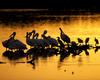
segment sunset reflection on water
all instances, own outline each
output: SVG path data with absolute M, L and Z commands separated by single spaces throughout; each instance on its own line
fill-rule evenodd
M 100 79 L 99 75 L 100 69 L 100 51 L 98 50 L 95 54 L 94 49 L 89 50 L 87 51 L 91 54 L 88 56 L 87 57 L 83 51 L 81 54 L 74 57 L 71 54 L 70 56 L 65 58 L 61 63 L 60 60 L 60 55 L 56 55 L 49 57 L 46 58 L 40 57 L 36 60 L 34 65 L 28 64 L 26 63 L 27 59 L 25 58 L 20 59 L 15 61 L 11 61 L 3 57 L 2 58 L 2 54 L 5 50 L 5 49 L 2 45 L 2 41 L 6 40 L 11 33 L 15 31 L 17 32 L 16 39 L 18 39 L 25 43 L 26 44 L 28 48 L 25 52 L 30 48 L 26 43 L 26 39 L 25 38 L 26 32 L 29 32 L 33 30 L 34 29 L 40 34 L 39 37 L 40 39 L 42 34 L 44 30 L 46 30 L 48 31 L 47 35 L 49 35 L 54 38 L 57 39 L 58 36 L 60 36 L 60 32 L 59 28 L 61 27 L 64 32 L 71 38 L 71 41 L 76 41 L 77 43 L 77 38 L 80 38 L 84 40 L 88 37 L 90 38 L 90 40 L 89 44 L 94 45 L 95 45 L 94 38 L 96 37 L 99 41 L 100 39 L 100 17 L 99 15 L 92 16 L 92 15 L 81 15 L 77 16 L 74 16 L 70 17 L 70 20 L 65 19 L 67 20 L 64 21 L 62 20 L 58 22 L 43 21 L 30 23 L 31 24 L 24 25 L 24 27 L 22 27 L 21 23 L 20 25 L 16 23 L 16 25 L 7 25 L 1 24 L 0 27 L 0 46 L 1 48 L 0 61 L 7 62 L 6 64 L 0 64 L 0 74 L 3 76 L 0 76 L 0 79 L 5 80 L 23 80 L 21 79 L 28 80 L 50 80 L 67 80 L 65 79 L 72 80 L 78 80 L 76 79 L 83 80 L 89 80 L 87 79 L 95 80 L 93 79 L 98 80 Z M 17 63 L 15 62 L 26 62 L 24 63 Z

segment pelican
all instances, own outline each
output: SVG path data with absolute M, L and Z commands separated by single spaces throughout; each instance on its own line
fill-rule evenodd
M 88 36 L 85 40 L 85 44 L 87 44 L 89 42 L 89 38 Z
M 59 28 L 61 32 L 60 35 L 61 38 L 64 42 L 69 43 L 70 43 L 70 39 L 69 36 L 64 33 L 61 28 Z
M 46 38 L 45 33 L 46 35 L 46 29 L 42 35 L 41 34 L 42 39 L 38 39 L 39 34 L 37 32 L 37 39 L 38 45 L 39 45 L 43 48 L 44 48 L 49 46 L 49 42 Z
M 77 39 L 79 43 L 83 43 L 83 40 L 79 38 Z
M 50 45 L 51 45 L 51 48 L 55 46 L 58 47 L 58 43 L 56 39 L 55 39 L 50 36 L 48 36 L 47 39 L 48 40 Z
M 33 38 L 36 36 L 34 32 L 32 39 L 30 38 L 32 34 L 31 34 L 27 32 L 26 35 L 26 43 L 31 47 L 36 47 L 37 45 L 36 39 Z
M 9 39 L 2 42 L 3 47 L 7 48 L 6 49 L 6 51 L 7 51 L 10 41 L 11 43 L 14 39 L 16 34 L 16 32 L 13 32 L 9 37 Z
M 13 38 L 13 40 L 16 35 L 16 32 L 13 32 L 9 37 L 9 38 Z
M 38 39 L 39 33 L 36 33 L 34 30 L 30 33 L 33 33 L 32 38 L 33 43 L 34 42 L 34 40 L 37 45 L 37 47 L 41 47 L 44 48 L 50 45 L 48 43 L 43 37 L 42 39 Z M 42 35 L 45 35 L 47 32 L 45 29 L 44 32 Z
M 97 40 L 95 37 L 95 45 L 96 47 L 98 43 L 99 44 L 98 38 Z
M 34 39 L 36 36 L 36 31 L 35 30 L 31 30 L 33 31 L 28 33 L 31 37 L 32 34 L 32 38 L 30 39 Z
M 60 48 L 64 48 L 65 45 L 63 43 L 60 39 L 60 37 L 56 37 L 59 38 L 57 40 L 60 45 Z
M 46 46 L 44 40 L 45 39 L 38 39 L 39 34 L 37 33 L 36 32 L 36 36 L 37 46 L 40 47 L 45 48 Z
M 22 42 L 21 41 L 16 39 L 16 41 L 15 39 L 12 43 L 11 41 L 11 45 L 9 42 L 9 48 L 12 49 L 24 50 L 27 49 L 26 45 Z
M 55 46 L 57 47 L 58 46 L 58 42 L 55 40 L 57 39 L 55 39 L 50 36 L 44 36 L 47 34 L 47 30 L 44 30 L 43 34 L 42 35 L 43 39 L 45 39 L 46 43 L 50 45 L 51 47 L 51 48 Z
M 27 49 L 26 45 L 19 40 L 15 39 L 14 40 L 16 33 L 17 32 L 13 32 L 9 37 L 11 37 L 9 39 L 2 42 L 3 45 L 6 49 L 7 51 L 7 48 L 11 50 L 17 49 L 17 50 L 21 49 L 22 50 Z

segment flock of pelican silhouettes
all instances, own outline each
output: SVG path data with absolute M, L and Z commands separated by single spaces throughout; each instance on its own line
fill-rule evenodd
M 95 46 L 90 45 L 89 42 L 89 37 L 86 38 L 84 42 L 82 39 L 78 38 L 77 37 L 78 43 L 74 42 L 76 41 L 71 41 L 70 37 L 66 34 L 65 34 L 61 28 L 59 28 L 60 32 L 60 37 L 57 37 L 57 41 L 56 39 L 51 37 L 52 36 L 46 36 L 47 32 L 47 30 L 43 30 L 45 31 L 41 34 L 41 38 L 38 38 L 39 34 L 40 33 L 38 33 L 34 30 L 33 30 L 30 32 L 26 32 L 26 43 L 31 47 L 29 48 L 34 48 L 38 50 L 41 49 L 49 49 L 47 48 L 51 49 L 58 48 L 58 52 L 61 53 L 65 53 L 63 54 L 68 53 L 66 54 L 71 53 L 75 55 L 79 55 L 82 51 L 85 51 L 86 55 L 89 55 L 87 50 L 91 48 L 97 48 L 99 49 L 100 47 L 96 45 L 99 44 L 98 38 L 97 40 L 95 37 Z M 23 52 L 26 48 L 27 50 L 27 48 L 26 44 L 25 44 L 19 40 L 17 39 L 15 39 L 16 33 L 17 32 L 13 32 L 9 37 L 10 38 L 2 42 L 3 47 L 7 48 L 6 49 L 6 51 L 10 51 L 8 50 L 12 51 L 23 50 Z

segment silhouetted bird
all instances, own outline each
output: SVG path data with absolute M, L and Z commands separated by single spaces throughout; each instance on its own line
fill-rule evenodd
M 75 46 L 77 46 L 77 43 L 74 41 L 71 42 L 72 47 Z
M 22 41 L 15 39 L 17 40 L 14 40 L 10 45 L 9 43 L 9 48 L 21 50 L 23 50 L 27 49 L 26 44 L 25 45 Z M 10 48 L 10 46 L 11 46 L 11 47 Z
M 57 39 L 55 39 L 50 36 L 44 36 L 47 34 L 47 30 L 44 30 L 43 34 L 42 35 L 42 36 L 46 43 L 50 45 L 52 47 L 56 46 L 57 48 L 58 46 L 58 42 L 55 40 Z
M 88 36 L 85 40 L 85 44 L 87 44 L 89 42 L 89 38 Z
M 51 48 L 55 46 L 58 47 L 58 43 L 56 39 L 55 39 L 50 36 L 48 36 L 47 39 L 48 40 L 50 45 L 51 45 Z
M 16 32 L 13 32 L 9 37 L 9 38 L 13 38 L 13 40 L 16 35 Z
M 32 58 L 29 62 L 28 60 L 27 63 L 33 64 L 35 59 L 36 58 Z
M 98 43 L 99 44 L 98 38 L 97 40 L 95 37 L 95 47 Z
M 45 47 L 49 46 L 49 44 L 48 42 L 47 44 L 45 39 L 38 39 L 39 34 L 37 32 L 36 35 L 37 43 L 38 47 L 46 48 Z
M 27 31 L 26 36 L 26 43 L 31 47 L 36 47 L 37 46 L 37 42 L 35 38 L 34 40 L 35 35 L 36 37 L 35 32 L 32 37 L 34 37 L 32 39 L 30 38 L 32 34 L 29 34 Z
M 18 49 L 22 50 L 27 49 L 25 44 L 19 40 L 15 39 L 14 38 L 16 34 L 16 32 L 14 32 L 10 35 L 10 39 L 6 40 L 2 42 L 3 46 L 7 49 L 7 48 L 11 50 L 16 49 L 17 49 L 20 50 Z
M 48 37 L 46 36 L 47 32 L 47 30 L 44 30 L 43 34 L 41 36 L 43 39 L 46 45 L 49 46 L 50 44 L 48 40 Z
M 16 33 L 17 32 L 13 32 L 9 37 L 9 39 L 2 42 L 2 45 L 6 48 L 6 52 L 8 48 L 10 42 L 14 40 Z
M 47 30 L 44 30 L 43 34 L 41 35 L 45 40 L 47 37 L 46 38 Z
M 60 39 L 60 37 L 56 37 L 59 39 L 57 39 L 59 44 L 60 44 L 60 47 L 61 49 L 64 48 L 65 45 L 63 43 Z
M 36 31 L 34 30 L 30 31 L 32 32 L 28 32 L 28 35 L 30 35 L 30 39 L 34 39 L 36 35 Z
M 89 56 L 89 52 L 86 50 L 84 50 L 86 55 Z
M 9 37 L 9 39 L 2 42 L 2 44 L 6 49 L 7 51 L 10 41 L 11 43 L 14 39 L 16 34 L 16 32 L 13 32 Z
M 79 43 L 83 43 L 83 40 L 79 38 L 77 39 Z
M 61 28 L 59 28 L 61 32 L 60 35 L 61 38 L 64 42 L 69 43 L 70 43 L 70 39 L 69 36 L 68 36 L 63 32 Z

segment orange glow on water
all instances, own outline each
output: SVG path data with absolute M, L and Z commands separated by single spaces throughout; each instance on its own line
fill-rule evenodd
M 4 58 L 2 58 L 2 54 L 5 50 L 1 43 L 2 41 L 8 39 L 8 36 L 14 31 L 18 32 L 17 33 L 16 38 L 20 40 L 26 44 L 25 37 L 26 32 L 29 32 L 33 30 L 34 29 L 41 35 L 44 30 L 46 30 L 48 31 L 47 35 L 49 35 L 54 38 L 61 35 L 60 34 L 59 27 L 61 27 L 66 34 L 70 36 L 71 40 L 77 41 L 77 39 L 78 37 L 83 39 L 84 41 L 86 37 L 90 37 L 90 44 L 94 45 L 95 44 L 94 40 L 95 36 L 99 41 L 100 39 L 100 26 L 99 28 L 100 22 L 100 16 L 96 16 L 96 15 L 94 16 L 85 16 L 71 17 L 71 20 L 68 22 L 67 20 L 63 22 L 64 21 L 56 22 L 46 22 L 32 23 L 32 25 L 26 25 L 26 27 L 20 27 L 20 25 L 16 25 L 14 29 L 13 27 L 15 26 L 10 25 L 10 27 L 7 26 L 4 28 L 5 25 L 1 25 L 0 28 L 0 46 L 1 50 L 0 59 L 2 61 L 9 62 L 6 64 L 0 64 L 0 76 L 1 74 L 0 79 L 5 80 L 23 80 L 21 79 L 28 80 L 49 80 L 85 80 L 89 80 L 100 79 L 99 75 L 100 69 L 100 51 L 99 51 L 95 54 L 94 50 L 93 49 L 89 50 L 90 55 L 88 56 L 87 57 L 83 51 L 80 56 L 72 57 L 72 55 L 69 55 L 71 56 L 65 58 L 63 62 L 60 62 L 59 59 L 60 56 L 54 56 L 46 58 L 39 58 L 36 62 L 34 66 L 30 64 L 24 63 L 15 63 L 16 61 L 10 61 Z M 18 61 L 21 62 L 26 61 L 26 59 L 24 58 L 19 60 Z M 41 36 L 38 37 L 41 38 Z M 28 44 L 27 46 L 29 47 Z

